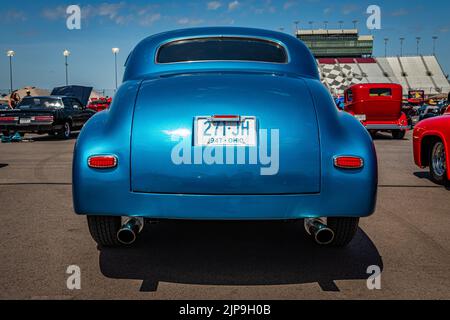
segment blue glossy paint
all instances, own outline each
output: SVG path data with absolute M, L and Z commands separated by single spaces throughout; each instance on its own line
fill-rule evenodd
M 362 125 L 351 115 L 338 111 L 330 94 L 320 82 L 314 59 L 303 43 L 288 35 L 276 32 L 238 28 L 202 28 L 176 31 L 149 37 L 136 47 L 128 60 L 124 82 L 118 91 L 110 109 L 94 116 L 83 129 L 76 144 L 73 165 L 73 196 L 75 210 L 78 214 L 132 216 L 179 219 L 295 219 L 309 217 L 330 217 L 367 216 L 373 213 L 376 201 L 377 183 L 377 162 L 372 140 Z M 215 114 L 233 114 L 256 116 L 259 129 L 280 129 L 280 163 L 278 175 L 260 176 L 260 165 L 174 165 L 171 160 L 171 151 L 178 141 L 173 135 L 180 132 L 192 140 L 194 117 Z M 222 35 L 262 38 L 277 42 L 286 47 L 290 59 L 288 64 L 277 64 L 250 62 L 212 62 L 182 63 L 163 65 L 154 63 L 156 51 L 162 43 L 176 39 Z M 98 170 L 87 168 L 87 157 L 97 154 L 115 154 L 120 164 L 112 170 Z M 351 155 L 363 157 L 365 165 L 362 169 L 350 171 L 334 168 L 333 158 L 340 155 Z M 190 145 L 193 153 L 197 147 Z

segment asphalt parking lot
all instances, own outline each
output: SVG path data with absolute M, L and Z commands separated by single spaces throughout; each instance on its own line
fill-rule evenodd
M 404 141 L 391 140 L 388 135 L 380 135 L 376 140 L 379 163 L 379 194 L 377 210 L 373 216 L 362 220 L 358 234 L 349 247 L 344 249 L 328 249 L 319 247 L 303 235 L 302 225 L 282 222 L 237 223 L 233 222 L 167 222 L 150 225 L 133 247 L 120 249 L 98 249 L 89 234 L 85 217 L 75 215 L 72 208 L 71 189 L 71 160 L 75 138 L 69 141 L 56 140 L 45 136 L 35 137 L 35 141 L 0 145 L 0 210 L 2 220 L 0 224 L 0 299 L 89 299 L 93 298 L 164 299 L 393 299 L 407 298 L 450 299 L 450 191 L 429 181 L 427 171 L 416 168 L 412 158 L 412 137 L 410 132 Z M 366 285 L 367 267 L 376 264 L 383 270 L 381 277 L 381 290 L 369 290 Z M 66 284 L 68 265 L 78 265 L 81 269 L 81 290 L 68 290 Z

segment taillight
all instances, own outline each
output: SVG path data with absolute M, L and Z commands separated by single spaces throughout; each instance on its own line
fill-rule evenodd
M 4 116 L 6 117 L 0 117 L 0 121 L 5 122 L 9 122 L 18 121 L 18 117 L 8 117 Z
M 93 156 L 89 157 L 88 162 L 88 166 L 92 168 L 100 169 L 104 169 L 113 168 L 117 166 L 118 161 L 116 156 L 108 155 L 103 155 L 101 156 Z
M 362 158 L 358 157 L 348 156 L 340 156 L 334 158 L 334 165 L 339 168 L 344 169 L 359 169 L 363 167 L 364 166 L 364 162 Z
M 53 122 L 54 118 L 53 116 L 35 116 L 34 119 L 34 121 L 39 122 Z

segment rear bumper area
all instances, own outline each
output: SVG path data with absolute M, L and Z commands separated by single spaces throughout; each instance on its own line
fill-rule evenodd
M 332 196 L 328 199 L 323 195 L 318 194 L 304 195 L 235 195 L 231 196 L 209 195 L 186 195 L 129 193 L 108 197 L 104 194 L 96 195 L 95 200 L 78 199 L 82 194 L 74 192 L 74 205 L 76 213 L 84 215 L 131 216 L 159 219 L 217 220 L 284 220 L 320 217 L 365 217 L 371 215 L 375 209 L 376 195 L 376 187 L 375 190 L 366 190 L 363 197 L 344 197 L 336 198 Z
M 24 133 L 45 132 L 50 132 L 62 129 L 62 125 L 36 124 L 32 124 L 34 125 L 0 125 L 0 132 L 4 131 L 19 132 Z
M 378 124 L 373 123 L 369 124 L 365 124 L 366 129 L 371 130 L 410 130 L 411 128 L 411 126 L 405 126 L 394 124 Z

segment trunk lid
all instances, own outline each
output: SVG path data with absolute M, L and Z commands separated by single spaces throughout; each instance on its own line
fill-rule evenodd
M 156 78 L 143 81 L 137 97 L 133 121 L 131 145 L 131 191 L 150 193 L 200 194 L 296 194 L 320 192 L 320 150 L 318 126 L 314 105 L 304 80 L 283 75 L 242 73 L 199 73 Z M 279 130 L 279 153 L 273 148 L 270 133 L 267 154 L 272 156 L 271 164 L 266 163 L 251 164 L 249 160 L 249 151 L 262 151 L 262 137 L 258 135 L 257 147 L 246 147 L 246 164 L 202 164 L 194 164 L 194 153 L 206 149 L 194 145 L 194 119 L 199 116 L 228 115 L 255 116 L 258 129 Z M 187 139 L 186 145 L 190 154 L 191 164 L 175 164 L 172 157 L 174 149 L 181 140 L 181 135 Z M 227 162 L 227 149 L 234 149 L 234 163 L 239 148 L 221 147 L 223 151 L 223 163 Z M 271 175 L 261 175 L 261 168 L 273 167 Z M 278 154 L 278 167 L 277 174 L 273 174 L 277 165 L 276 154 Z

